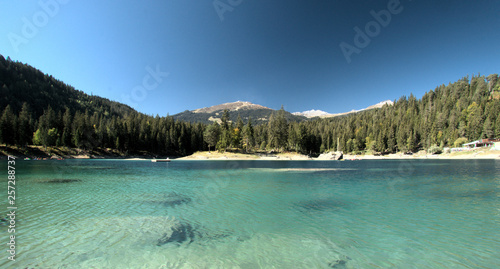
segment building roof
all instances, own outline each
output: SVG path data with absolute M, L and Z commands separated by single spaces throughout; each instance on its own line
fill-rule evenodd
M 479 140 L 474 141 L 467 143 L 463 144 L 463 146 L 473 145 L 482 144 L 493 144 L 493 143 L 498 141 L 498 139 L 481 139 Z

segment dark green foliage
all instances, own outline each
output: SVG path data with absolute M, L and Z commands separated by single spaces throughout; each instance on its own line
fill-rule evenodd
M 248 120 L 247 125 L 244 127 L 243 132 L 243 136 L 245 148 L 246 152 L 247 151 L 255 146 L 255 137 L 254 126 L 253 128 L 251 117 Z
M 255 110 L 244 110 L 235 115 L 225 111 L 219 116 L 222 124 L 191 123 L 191 119 L 179 117 L 154 117 L 142 114 L 125 105 L 102 98 L 88 95 L 25 64 L 5 60 L 0 54 L 0 143 L 25 146 L 32 143 L 47 146 L 77 147 L 83 149 L 111 148 L 130 153 L 144 151 L 157 154 L 183 155 L 216 146 L 220 150 L 235 148 L 248 150 L 288 150 L 313 155 L 332 150 L 351 152 L 369 151 L 384 153 L 399 151 L 415 151 L 433 146 L 441 148 L 466 141 L 500 136 L 500 81 L 497 74 L 462 79 L 454 83 L 439 86 L 418 99 L 412 95 L 408 97 L 403 96 L 392 105 L 334 118 L 307 120 L 295 117 L 282 109 L 277 112 L 269 109 Z M 256 126 L 250 118 L 256 118 Z M 196 116 L 200 113 L 185 113 Z
M 256 125 L 267 123 L 272 114 L 276 111 L 275 110 L 267 109 L 253 109 L 251 110 L 239 110 L 238 113 L 230 113 L 228 120 L 232 122 L 237 122 L 237 117 L 240 116 L 245 124 L 247 123 L 249 118 L 253 118 Z M 186 111 L 173 115 L 174 119 L 182 121 L 192 122 L 193 123 L 200 122 L 206 124 L 210 124 L 213 122 L 208 119 L 217 119 L 221 118 L 222 111 L 217 111 L 210 113 L 195 113 L 191 111 Z M 285 111 L 285 116 L 288 121 L 303 121 L 307 119 L 302 116 L 298 116 Z
M 19 113 L 17 130 L 18 132 L 17 140 L 18 138 L 17 144 L 21 145 L 25 146 L 23 145 L 31 144 L 32 142 L 33 131 L 32 130 L 33 120 L 32 120 L 30 111 L 29 106 L 25 101 L 22 106 L 21 112 Z
M 233 129 L 233 146 L 239 149 L 243 148 L 242 147 L 243 132 L 244 124 L 239 114 L 238 115 L 236 126 L 237 127 Z
M 276 149 L 285 150 L 287 145 L 288 139 L 288 122 L 285 116 L 285 112 L 283 107 L 277 112 L 273 113 L 269 119 L 268 128 L 268 138 L 269 136 L 268 146 Z
M 128 106 L 102 98 L 88 95 L 47 75 L 28 65 L 16 62 L 6 61 L 0 54 L 0 143 L 24 145 L 33 143 L 38 145 L 75 147 L 83 149 L 112 148 L 127 152 L 136 152 L 145 151 L 157 154 L 188 154 L 198 150 L 205 150 L 207 147 L 203 140 L 204 125 L 177 121 L 170 117 L 153 117 L 139 113 Z
M 12 145 L 16 143 L 16 124 L 15 126 L 16 121 L 16 117 L 12 111 L 10 105 L 7 105 L 3 111 L 2 115 L 0 117 L 0 143 L 3 143 L 8 145 Z
M 77 111 L 85 111 L 87 108 L 92 115 L 95 111 L 100 115 L 110 115 L 123 116 L 134 111 L 129 106 L 100 97 L 88 95 L 56 79 L 49 75 L 44 74 L 40 71 L 28 65 L 19 62 L 7 61 L 0 55 L 0 73 L 0 108 L 4 109 L 9 103 L 14 114 L 18 115 L 22 108 L 24 102 L 29 104 L 33 119 L 38 119 L 50 105 L 57 115 L 59 111 L 64 112 L 67 106 L 73 115 Z

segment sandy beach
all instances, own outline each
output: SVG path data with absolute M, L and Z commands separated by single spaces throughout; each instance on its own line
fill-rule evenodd
M 429 154 L 423 151 L 409 155 L 401 153 L 390 154 L 379 156 L 369 154 L 361 155 L 353 155 L 347 154 L 342 158 L 345 160 L 361 160 L 365 159 L 376 160 L 411 159 L 500 159 L 500 151 L 492 151 L 488 149 L 479 149 L 463 152 L 459 152 L 436 154 Z M 203 152 L 197 152 L 189 156 L 178 158 L 178 160 L 325 160 L 327 159 L 315 158 L 309 157 L 309 156 L 296 153 L 261 154 L 257 154 L 229 153 L 231 152 L 222 153 L 214 151 L 210 152 L 205 151 Z
M 248 154 L 242 153 L 221 152 L 213 151 L 210 152 L 206 151 L 201 152 L 197 152 L 191 155 L 177 159 L 180 160 L 313 160 L 308 156 L 296 153 L 283 153 L 271 154 L 249 153 Z

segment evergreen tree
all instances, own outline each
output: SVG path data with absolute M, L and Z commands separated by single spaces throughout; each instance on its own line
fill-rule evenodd
M 68 147 L 72 146 L 71 139 L 71 131 L 72 119 L 71 115 L 70 110 L 67 106 L 64 113 L 62 121 L 63 121 L 62 141 L 62 145 L 64 146 L 68 146 Z
M 494 137 L 496 138 L 500 138 L 500 116 L 498 116 L 496 120 L 495 125 Z
M 249 117 L 247 124 L 244 128 L 244 132 L 243 135 L 245 142 L 245 149 L 247 153 L 249 148 L 253 148 L 255 143 L 254 130 L 252 123 L 251 117 Z
M 86 126 L 85 119 L 84 115 L 77 111 L 74 117 L 74 118 L 72 126 L 72 142 L 76 147 L 80 149 L 81 148 L 86 144 L 84 140 L 85 138 Z
M 350 151 L 368 150 L 386 152 L 426 149 L 434 145 L 451 146 L 461 138 L 471 140 L 481 138 L 500 137 L 500 82 L 498 75 L 465 77 L 454 83 L 439 86 L 425 94 L 419 99 L 412 95 L 408 97 L 403 96 L 392 105 L 339 117 L 288 123 L 283 107 L 265 124 L 252 125 L 251 119 L 245 127 L 240 117 L 233 127 L 227 109 L 222 115 L 219 135 L 214 142 L 206 134 L 210 127 L 203 124 L 193 124 L 175 120 L 171 117 L 153 117 L 139 113 L 127 106 L 102 98 L 87 95 L 27 65 L 4 58 L 0 54 L 0 143 L 15 144 L 23 146 L 33 142 L 42 145 L 58 145 L 91 149 L 99 147 L 109 147 L 130 153 L 144 150 L 152 152 L 172 154 L 184 154 L 214 146 L 225 151 L 229 146 L 241 147 L 242 141 L 247 150 L 260 145 L 261 149 L 291 150 L 307 154 L 316 154 L 331 149 Z
M 226 111 L 225 109 L 221 118 L 221 135 L 217 144 L 217 149 L 220 151 L 224 151 L 224 153 L 227 149 L 227 148 L 231 146 L 232 138 L 232 125 L 229 121 L 230 115 L 229 116 L 229 112 L 226 108 Z
M 3 111 L 3 112 L 0 118 L 0 143 L 3 143 L 9 145 L 14 145 L 16 141 L 16 133 L 15 124 L 16 120 L 15 116 L 12 111 L 10 105 L 7 105 Z
M 215 122 L 212 124 L 207 126 L 203 135 L 204 139 L 204 141 L 208 144 L 209 148 L 209 152 L 210 151 L 210 147 L 212 147 L 216 145 L 219 140 L 220 132 L 220 128 L 218 123 L 216 122 Z
M 32 123 L 32 120 L 30 112 L 29 106 L 25 101 L 22 106 L 21 113 L 20 111 L 18 122 L 18 139 L 17 143 L 20 145 L 25 146 L 32 143 L 33 132 L 31 127 Z
M 483 128 L 482 110 L 480 106 L 475 102 L 473 102 L 467 109 L 467 137 L 471 140 L 475 140 L 480 138 Z
M 485 121 L 484 120 L 483 129 L 483 137 L 486 138 L 494 138 L 494 126 L 490 118 L 491 117 L 487 117 Z
M 393 130 L 392 126 L 389 130 L 387 141 L 387 151 L 391 153 L 394 152 L 396 144 L 394 128 Z
M 242 141 L 243 131 L 244 125 L 242 120 L 239 114 L 238 113 L 237 124 L 236 122 L 236 127 L 233 131 L 233 143 L 234 147 L 238 148 L 238 149 L 242 148 Z
M 280 110 L 276 113 L 275 113 L 270 117 L 268 127 L 269 141 L 268 145 L 276 149 L 280 149 L 282 152 L 286 147 L 288 140 L 288 124 L 283 106 L 282 106 Z

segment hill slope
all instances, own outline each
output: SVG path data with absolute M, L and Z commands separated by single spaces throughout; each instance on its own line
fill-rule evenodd
M 96 111 L 99 115 L 114 116 L 123 116 L 136 111 L 128 106 L 105 98 L 89 95 L 49 75 L 43 73 L 39 70 L 29 65 L 7 59 L 0 55 L 0 111 L 3 111 L 7 105 L 10 105 L 13 113 L 17 115 L 21 110 L 23 103 L 26 102 L 30 107 L 34 119 L 38 119 L 49 106 L 57 113 L 64 112 L 67 106 L 73 115 L 77 110 L 83 113 L 87 110 L 92 115 Z
M 42 146 L 46 149 L 53 147 L 78 148 L 77 153 L 81 150 L 103 152 L 115 151 L 125 155 L 149 153 L 167 155 L 183 155 L 202 150 L 207 150 L 209 143 L 222 151 L 229 149 L 292 151 L 313 155 L 332 150 L 361 153 L 366 150 L 384 153 L 415 151 L 428 148 L 437 153 L 442 147 L 451 147 L 482 138 L 500 138 L 500 80 L 498 75 L 465 77 L 453 83 L 436 87 L 419 99 L 412 95 L 399 98 L 393 105 L 385 105 L 377 109 L 370 109 L 340 117 L 307 119 L 287 112 L 279 113 L 270 124 L 266 124 L 275 110 L 246 102 L 229 103 L 177 114 L 177 121 L 172 117 L 153 117 L 140 113 L 125 105 L 81 92 L 28 65 L 0 58 L 0 107 L 2 111 L 0 118 L 0 144 L 17 145 L 21 148 L 31 144 Z M 238 114 L 244 119 L 252 117 L 254 125 L 237 128 L 232 123 L 206 133 L 209 128 L 203 122 L 218 121 L 224 109 L 230 110 L 231 121 L 236 121 Z M 197 117 L 199 122 L 193 124 L 187 121 Z
M 236 102 L 222 104 L 179 113 L 173 116 L 175 119 L 190 122 L 200 122 L 209 124 L 215 121 L 219 122 L 224 110 L 228 109 L 230 116 L 230 121 L 236 122 L 239 114 L 245 124 L 250 116 L 252 118 L 252 122 L 258 124 L 267 122 L 269 118 L 276 110 L 263 106 L 248 102 L 238 101 Z M 288 112 L 285 112 L 286 118 L 291 121 L 301 121 L 306 119 L 306 117 L 294 115 Z
M 114 151 L 127 156 L 136 155 L 184 155 L 207 148 L 203 141 L 204 126 L 200 124 L 195 125 L 184 122 L 175 122 L 172 117 L 152 117 L 138 112 L 126 105 L 100 97 L 86 94 L 27 64 L 12 61 L 0 55 L 0 143 L 9 146 L 19 146 L 24 152 L 27 145 L 38 145 L 59 156 L 65 156 L 61 152 L 71 152 L 76 148 L 76 152 L 84 152 L 88 155 L 101 155 L 101 151 L 107 154 Z M 38 150 L 38 153 L 22 153 L 40 157 L 45 156 Z M 8 152 L 0 150 L 0 155 Z

